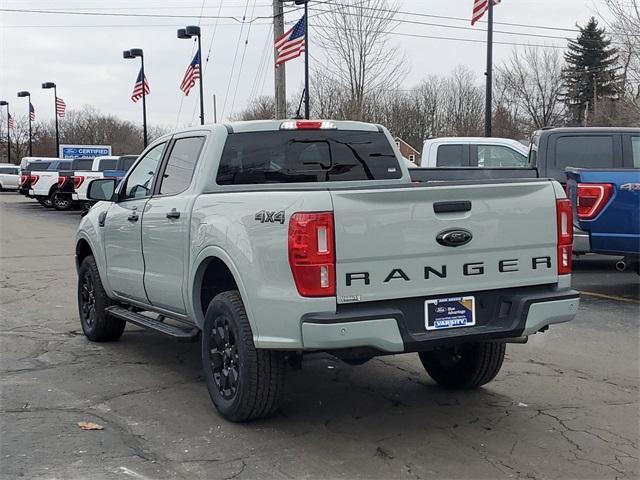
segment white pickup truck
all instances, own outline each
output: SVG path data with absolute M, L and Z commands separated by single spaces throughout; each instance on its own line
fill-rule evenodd
M 237 422 L 268 416 L 277 409 L 287 365 L 299 362 L 304 352 L 326 351 L 354 365 L 376 356 L 416 352 L 430 377 L 445 387 L 471 390 L 491 381 L 502 367 L 506 343 L 524 343 L 529 336 L 575 317 L 579 302 L 578 293 L 571 289 L 572 207 L 558 181 L 537 178 L 535 169 L 407 169 L 389 132 L 380 125 L 343 121 L 278 121 L 272 120 L 202 126 L 166 135 L 149 145 L 121 183 L 112 178 L 91 181 L 88 198 L 99 201 L 80 222 L 75 245 L 78 280 L 77 296 L 81 328 L 91 341 L 115 341 L 122 335 L 127 321 L 183 340 L 201 340 L 202 367 L 211 399 L 222 416 Z
M 60 170 L 69 170 L 72 164 L 72 160 L 54 159 L 49 166 L 47 170 L 40 171 L 31 175 L 30 181 L 29 196 L 36 199 L 42 205 L 48 208 L 54 206 L 53 201 L 53 196 L 57 188 Z
M 420 166 L 428 168 L 443 167 L 488 167 L 492 168 L 503 167 L 527 167 L 528 148 L 524 144 L 512 139 L 493 137 L 442 137 L 426 140 L 423 146 Z
M 71 196 L 73 201 L 82 203 L 84 210 L 91 203 L 87 197 L 87 191 L 89 183 L 93 180 L 105 177 L 105 176 L 121 179 L 134 163 L 138 156 L 136 155 L 125 155 L 121 156 L 104 156 L 95 158 L 90 171 L 75 171 L 72 178 L 73 182 L 73 192 Z

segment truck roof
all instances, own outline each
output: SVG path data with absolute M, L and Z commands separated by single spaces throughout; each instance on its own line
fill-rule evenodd
M 554 127 L 550 128 L 546 128 L 535 131 L 533 135 L 537 135 L 545 133 L 573 133 L 586 134 L 609 133 L 640 133 L 640 128 L 630 127 Z

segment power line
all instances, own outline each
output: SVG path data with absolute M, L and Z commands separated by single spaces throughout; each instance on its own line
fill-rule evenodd
M 238 79 L 235 88 L 230 110 L 231 114 L 233 113 L 236 98 L 239 86 L 242 76 L 242 71 L 248 45 L 249 37 L 251 29 L 251 23 L 247 30 L 247 36 L 246 34 L 245 42 L 238 73 Z M 255 12 L 256 0 L 254 2 L 251 15 Z

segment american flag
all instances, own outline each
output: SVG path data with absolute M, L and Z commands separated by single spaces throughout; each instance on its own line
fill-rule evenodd
M 200 53 L 197 51 L 192 61 L 187 68 L 183 79 L 180 86 L 180 90 L 183 91 L 187 97 L 190 91 L 195 85 L 196 80 L 200 78 L 200 67 L 201 69 L 200 60 Z
M 13 129 L 15 129 L 15 123 L 14 118 L 10 115 L 12 114 L 8 114 L 8 128 Z
M 60 98 L 56 96 L 56 114 L 60 117 L 64 117 L 65 115 L 66 105 L 64 101 Z
M 29 105 L 29 117 L 32 122 L 36 120 L 35 110 L 32 104 L 30 102 Z
M 488 0 L 474 0 L 473 12 L 472 14 L 471 25 L 473 26 L 476 22 L 480 20 L 488 8 Z M 493 0 L 493 4 L 494 6 L 500 3 L 501 0 Z
M 133 91 L 131 96 L 131 100 L 135 103 L 142 98 L 143 94 L 143 87 L 144 89 L 144 96 L 148 95 L 150 92 L 150 88 L 145 74 L 144 78 L 143 75 L 142 68 L 141 68 L 137 77 L 136 83 L 134 85 Z
M 276 39 L 274 46 L 278 53 L 275 63 L 276 68 L 280 65 L 301 55 L 305 50 L 306 35 L 305 28 L 305 16 L 303 15 L 302 17 L 292 28 Z

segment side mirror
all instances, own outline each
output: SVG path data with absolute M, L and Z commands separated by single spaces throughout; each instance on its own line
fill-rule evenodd
M 116 186 L 116 178 L 109 178 L 107 179 L 96 179 L 91 181 L 88 187 L 88 191 L 87 196 L 90 200 L 101 201 L 113 201 L 113 198 Z

